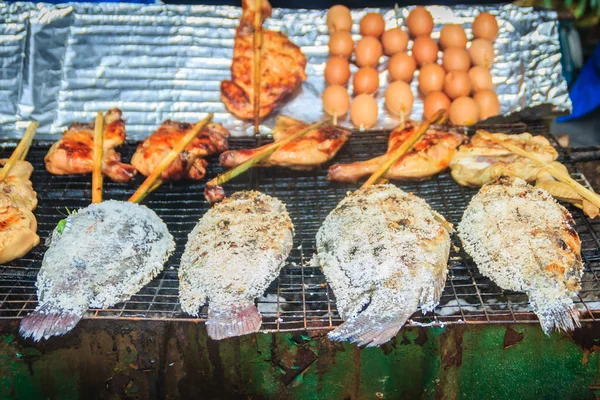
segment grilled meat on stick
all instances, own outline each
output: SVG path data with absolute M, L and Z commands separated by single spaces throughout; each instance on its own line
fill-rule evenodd
M 107 308 L 128 299 L 154 278 L 163 268 L 164 264 L 175 249 L 175 243 L 164 222 L 150 208 L 134 203 L 143 197 L 139 188 L 129 202 L 111 200 L 93 204 L 71 215 L 53 231 L 36 283 L 39 303 L 37 309 L 22 320 L 20 328 L 21 335 L 38 340 L 65 334 L 77 324 L 88 308 Z M 209 116 L 194 127 L 163 159 L 140 187 L 146 193 L 156 188 L 155 181 L 163 171 L 187 146 L 206 125 L 213 116 Z M 98 136 L 102 139 L 102 131 Z
M 599 209 L 567 185 L 554 179 L 546 170 L 527 158 L 514 153 L 493 140 L 488 139 L 478 133 L 472 137 L 470 142 L 460 147 L 450 162 L 451 173 L 454 179 L 461 185 L 472 187 L 479 187 L 502 176 L 511 176 L 523 179 L 545 190 L 556 198 L 573 204 L 583 209 L 592 218 L 598 215 Z M 548 163 L 566 173 L 568 172 L 565 166 L 557 161 L 558 155 L 556 150 L 544 136 L 533 136 L 528 133 L 509 135 L 494 132 L 493 136 L 516 146 L 536 156 L 541 160 Z
M 356 342 L 360 345 L 378 346 L 393 338 L 413 313 L 420 307 L 425 312 L 433 310 L 438 303 L 445 283 L 450 245 L 449 224 L 422 199 L 407 193 L 391 184 L 367 186 L 349 194 L 327 217 L 317 234 L 318 257 L 324 273 L 336 297 L 338 309 L 345 322 L 328 334 L 332 340 Z
M 180 287 L 180 301 L 183 311 L 194 316 L 198 316 L 199 308 L 208 302 L 209 306 L 207 329 L 209 336 L 216 340 L 257 332 L 261 325 L 262 318 L 254 304 L 254 299 L 262 295 L 267 288 L 277 276 L 292 248 L 293 240 L 293 226 L 284 204 L 273 197 L 257 192 L 246 191 L 236 193 L 213 207 L 203 216 L 190 234 L 182 257 L 179 271 Z
M 573 227 L 574 222 L 568 211 L 557 203 L 546 191 L 530 186 L 521 178 L 503 177 L 483 186 L 469 204 L 458 227 L 459 235 L 466 251 L 473 259 L 481 272 L 505 290 L 523 291 L 529 296 L 533 309 L 540 321 L 543 331 L 548 335 L 552 329 L 572 330 L 579 325 L 579 316 L 571 298 L 578 293 L 583 268 L 580 253 L 581 242 Z
M 197 135 L 187 147 L 161 175 L 161 180 L 177 180 L 186 178 L 200 180 L 205 176 L 207 163 L 205 157 L 227 150 L 228 144 L 229 131 L 219 124 L 210 123 L 203 131 Z M 131 163 L 141 174 L 148 176 L 165 156 L 195 125 L 191 124 L 167 120 L 162 124 L 160 128 L 142 142 L 138 147 L 132 158 Z
M 262 45 L 260 55 L 260 80 L 259 117 L 263 118 L 282 103 L 285 97 L 292 93 L 307 78 L 305 70 L 307 60 L 300 48 L 291 42 L 284 33 L 267 30 L 262 30 Z M 233 59 L 231 67 L 231 80 L 226 80 L 221 83 L 221 99 L 229 111 L 236 116 L 243 119 L 254 119 L 254 93 L 253 82 L 254 60 L 254 29 L 253 25 L 256 8 L 255 0 L 242 0 L 243 11 L 239 27 L 236 30 Z M 271 15 L 271 7 L 267 0 L 261 0 L 263 20 Z
M 93 162 L 93 137 L 94 123 L 76 123 L 72 124 L 59 140 L 53 144 L 44 159 L 47 170 L 53 175 L 88 174 L 92 172 Z M 120 109 L 110 109 L 105 116 L 105 132 L 103 166 L 103 173 L 116 182 L 130 182 L 137 172 L 133 166 L 120 162 L 120 156 L 113 148 L 124 143 L 126 137 L 125 130 L 125 122 L 121 119 L 122 113 Z
M 446 169 L 458 146 L 464 141 L 465 137 L 461 134 L 435 129 L 429 129 L 422 138 L 410 151 L 406 153 L 388 169 L 384 177 L 388 179 L 400 180 L 413 179 L 426 179 Z M 364 177 L 373 174 L 392 154 L 404 142 L 413 134 L 416 128 L 415 122 L 408 121 L 392 131 L 389 137 L 387 154 L 366 161 L 362 161 L 345 164 L 335 164 L 330 167 L 327 176 L 329 180 L 344 182 L 355 182 Z
M 253 166 L 260 167 L 271 167 L 275 166 L 291 168 L 297 170 L 307 170 L 317 168 L 334 157 L 350 136 L 350 131 L 331 124 L 325 124 L 282 146 L 270 155 Z M 280 114 L 276 120 L 276 124 L 272 132 L 273 138 L 275 143 L 282 141 L 310 125 L 306 123 Z M 222 153 L 220 157 L 220 164 L 231 169 L 239 165 L 258 154 L 268 145 L 254 149 L 232 150 Z

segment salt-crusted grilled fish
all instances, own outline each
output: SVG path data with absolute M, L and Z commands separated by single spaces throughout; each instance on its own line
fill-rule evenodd
M 438 303 L 445 283 L 450 245 L 449 231 L 452 227 L 443 217 L 432 210 L 424 200 L 389 184 L 372 186 L 358 190 L 348 195 L 327 217 L 317 234 L 318 257 L 324 273 L 335 294 L 338 310 L 345 322 L 329 334 L 331 340 L 356 342 L 360 345 L 378 346 L 393 338 L 409 318 L 420 306 L 423 311 L 431 311 Z
M 23 336 L 38 340 L 64 334 L 72 329 L 83 316 L 88 308 L 106 308 L 128 299 L 137 292 L 163 269 L 164 264 L 175 249 L 173 238 L 163 221 L 148 207 L 128 202 L 107 201 L 97 204 L 93 204 L 69 216 L 64 225 L 60 224 L 52 233 L 36 283 L 39 304 L 35 311 L 21 321 L 20 331 Z
M 207 330 L 210 337 L 216 340 L 256 332 L 261 326 L 262 318 L 254 303 L 254 299 L 261 296 L 278 274 L 290 252 L 293 244 L 293 226 L 284 204 L 277 199 L 261 193 L 252 191 L 236 192 L 222 202 L 217 204 L 203 216 L 190 234 L 182 257 L 179 271 L 180 287 L 180 300 L 183 311 L 196 317 L 202 305 L 209 303 Z
M 466 251 L 473 259 L 482 273 L 490 278 L 503 289 L 525 292 L 529 297 L 533 309 L 540 321 L 543 331 L 548 334 L 554 328 L 569 331 L 580 325 L 578 313 L 571 298 L 579 291 L 583 267 L 580 252 L 581 241 L 573 227 L 574 222 L 568 211 L 560 205 L 544 190 L 530 186 L 521 178 L 503 177 L 482 187 L 478 194 L 474 196 L 466 210 L 458 227 L 459 235 Z

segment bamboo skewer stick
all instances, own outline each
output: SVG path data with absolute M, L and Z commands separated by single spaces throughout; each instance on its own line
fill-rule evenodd
M 477 130 L 477 133 L 484 138 L 499 144 L 515 154 L 525 157 L 531 160 L 536 164 L 547 171 L 557 180 L 573 188 L 576 192 L 595 206 L 600 208 L 600 196 L 596 193 L 586 188 L 571 178 L 568 174 L 538 158 L 535 154 L 527 152 L 527 151 L 513 144 L 507 142 L 484 130 Z
M 33 138 L 39 126 L 37 122 L 31 120 L 24 135 L 13 152 L 4 166 L 0 171 L 0 183 L 8 176 L 10 171 L 16 162 L 24 160 L 27 154 L 32 143 Z
M 389 159 L 374 173 L 370 177 L 363 185 L 362 188 L 365 188 L 376 183 L 388 170 L 393 165 L 407 152 L 417 143 L 426 132 L 431 124 L 441 123 L 445 118 L 445 110 L 440 110 L 431 117 L 431 118 L 421 123 L 417 128 L 413 134 L 394 151 Z
M 130 202 L 139 203 L 152 191 L 159 187 L 162 182 L 163 181 L 159 178 L 166 168 L 170 166 L 175 159 L 204 128 L 209 123 L 213 117 L 212 113 L 206 117 L 195 125 L 182 139 L 176 146 L 172 148 L 169 152 L 154 169 L 150 175 L 146 178 L 142 184 L 129 199 Z
M 259 133 L 260 119 L 260 93 L 261 61 L 262 35 L 262 0 L 255 0 L 255 7 L 256 9 L 254 17 L 253 53 L 253 73 L 254 105 L 254 129 L 255 133 Z
M 102 202 L 103 180 L 102 168 L 103 160 L 104 125 L 104 118 L 103 113 L 99 111 L 96 118 L 94 127 L 93 150 L 93 159 L 92 182 L 92 204 Z
M 301 137 L 311 131 L 330 121 L 328 120 L 317 122 L 312 124 L 285 139 L 266 146 L 254 156 L 237 166 L 224 173 L 219 175 L 207 183 L 207 186 L 217 186 L 221 185 L 246 171 L 253 166 L 273 153 L 281 147 Z

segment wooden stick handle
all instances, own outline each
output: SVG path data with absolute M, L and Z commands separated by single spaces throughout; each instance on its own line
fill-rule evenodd
M 31 121 L 28 126 L 24 135 L 13 152 L 4 166 L 0 171 L 0 182 L 4 180 L 9 174 L 12 168 L 17 161 L 24 160 L 27 154 L 32 143 L 33 138 L 39 126 L 38 122 Z
M 94 127 L 93 150 L 93 159 L 92 182 L 92 203 L 98 203 L 102 202 L 103 180 L 102 168 L 103 158 L 104 127 L 104 118 L 103 113 L 99 111 L 96 118 Z
M 376 183 L 388 170 L 392 166 L 407 152 L 418 142 L 432 124 L 441 123 L 445 118 L 445 110 L 439 110 L 429 119 L 421 123 L 417 128 L 414 133 L 395 150 L 387 161 L 374 173 L 370 177 L 361 187 L 365 188 Z
M 255 7 L 256 9 L 254 17 L 253 53 L 253 79 L 252 79 L 254 94 L 254 102 L 254 128 L 255 134 L 259 133 L 260 119 L 260 91 L 261 87 L 260 83 L 261 73 L 261 58 L 262 36 L 262 0 L 255 0 Z
M 527 151 L 484 130 L 477 130 L 477 133 L 484 138 L 499 144 L 515 154 L 525 157 L 533 161 L 537 165 L 549 172 L 556 180 L 566 184 L 572 188 L 580 195 L 594 205 L 600 208 L 600 196 L 577 182 L 567 174 L 541 159 L 536 155 Z
M 311 131 L 318 128 L 331 120 L 327 120 L 314 123 L 281 141 L 273 143 L 264 147 L 261 151 L 257 152 L 255 155 L 239 165 L 220 175 L 208 182 L 206 186 L 216 186 L 221 185 L 246 171 L 253 166 L 273 153 L 281 147 L 297 139 Z
M 150 175 L 146 178 L 142 184 L 137 190 L 129 199 L 130 202 L 138 203 L 144 199 L 150 192 L 156 189 L 160 185 L 159 178 L 166 168 L 170 166 L 173 161 L 180 155 L 194 138 L 201 132 L 212 119 L 214 114 L 211 113 L 206 117 L 195 125 L 181 140 L 176 146 L 172 148 L 169 152 L 154 169 Z

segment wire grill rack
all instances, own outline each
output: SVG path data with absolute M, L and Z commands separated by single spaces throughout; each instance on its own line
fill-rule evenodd
M 263 331 L 282 331 L 328 329 L 341 323 L 334 296 L 318 266 L 311 261 L 315 250 L 315 235 L 324 218 L 350 190 L 356 189 L 358 185 L 329 183 L 325 178 L 326 166 L 320 172 L 298 172 L 281 169 L 254 169 L 225 186 L 227 192 L 254 189 L 277 197 L 286 203 L 296 229 L 295 245 L 287 264 L 257 304 L 263 316 Z M 178 265 L 188 234 L 208 207 L 203 197 L 204 182 L 181 181 L 164 185 L 146 199 L 145 204 L 157 212 L 166 223 L 176 240 L 177 248 L 161 274 L 128 301 L 105 310 L 90 309 L 85 318 L 172 320 L 201 321 L 206 319 L 206 306 L 198 319 L 189 317 L 181 311 L 178 300 Z M 42 243 L 23 258 L 0 267 L 0 319 L 20 318 L 32 311 L 37 305 L 35 282 L 45 249 L 43 242 L 68 210 L 88 206 L 91 196 L 91 178 L 87 176 L 53 176 L 46 172 L 43 160 L 51 142 L 34 142 L 28 158 L 35 168 L 32 180 L 39 199 L 36 215 Z M 438 325 L 457 323 L 525 323 L 537 321 L 524 294 L 502 290 L 489 279 L 480 274 L 470 258 L 465 255 L 458 240 L 453 237 L 456 249 L 451 252 L 449 273 L 440 304 L 432 313 L 425 314 L 418 312 L 409 320 L 409 325 L 427 324 Z M 580 210 L 569 206 L 577 224 L 576 228 L 582 240 L 582 254 L 585 264 L 582 288 L 576 301 L 583 321 L 592 321 L 600 317 L 600 224 L 585 217 Z M 430 205 L 454 224 L 458 223 L 466 206 L 476 191 L 456 184 L 447 172 L 424 182 L 395 182 L 403 189 L 426 199 Z M 387 132 L 373 133 L 355 133 L 336 158 L 335 163 L 368 159 L 385 152 L 387 144 Z M 544 125 L 540 122 L 482 126 L 490 131 L 512 133 L 529 132 L 546 135 Z M 104 187 L 104 199 L 126 200 L 134 191 L 137 185 L 115 184 L 106 179 Z M 261 138 L 233 138 L 231 148 L 250 148 L 264 143 Z M 566 152 L 560 151 L 562 161 L 568 166 L 576 180 L 589 186 Z M 208 178 L 222 171 L 213 157 L 209 161 Z M 129 143 L 121 149 L 124 159 L 129 159 L 136 147 L 136 143 Z M 0 150 L 0 157 L 6 157 L 15 146 L 15 142 L 6 142 Z

